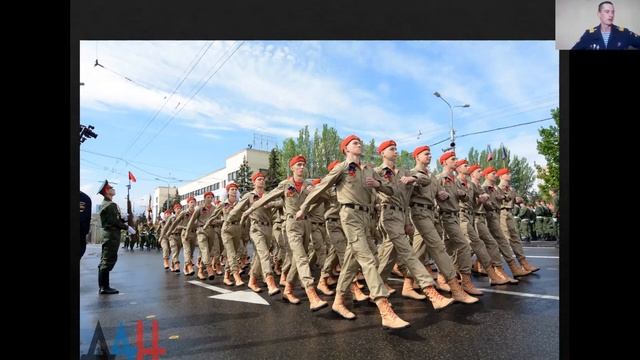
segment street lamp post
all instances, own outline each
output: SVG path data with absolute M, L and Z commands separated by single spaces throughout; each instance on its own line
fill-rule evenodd
M 453 126 L 453 108 L 457 107 L 466 108 L 470 107 L 470 105 L 468 104 L 460 105 L 456 105 L 452 106 L 449 102 L 444 99 L 439 92 L 437 92 L 437 91 L 432 94 L 444 101 L 447 105 L 449 107 L 451 116 L 450 121 L 450 148 L 454 150 L 455 150 L 455 130 Z

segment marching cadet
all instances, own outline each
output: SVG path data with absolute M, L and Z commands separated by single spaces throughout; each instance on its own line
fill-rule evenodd
M 186 226 L 186 233 L 190 233 L 196 228 L 196 232 L 197 244 L 200 251 L 200 256 L 198 257 L 197 264 L 198 269 L 197 276 L 200 280 L 213 280 L 215 277 L 215 272 L 211 263 L 211 250 L 213 246 L 214 236 L 214 229 L 211 227 L 204 228 L 204 226 L 209 217 L 213 214 L 214 210 L 212 203 L 214 195 L 211 191 L 204 193 L 204 206 L 196 206 Z M 205 275 L 204 271 L 205 267 L 207 272 L 208 276 Z
M 545 212 L 544 207 L 542 203 L 542 199 L 537 199 L 536 202 L 535 213 L 536 217 L 535 224 L 535 231 L 537 240 L 543 240 L 545 235 L 544 228 L 544 218 Z
M 101 260 L 98 269 L 99 294 L 118 294 L 119 291 L 110 287 L 109 273 L 113 268 L 117 260 L 117 253 L 120 242 L 120 229 L 128 229 L 132 232 L 121 217 L 119 207 L 112 200 L 116 193 L 115 189 L 106 180 L 97 193 L 104 197 L 99 214 L 103 231 L 102 235 L 103 239 L 101 256 Z
M 192 215 L 194 214 L 196 202 L 195 198 L 191 196 L 187 200 L 188 205 L 187 210 L 180 213 L 176 220 L 177 228 L 181 228 L 181 233 L 180 235 L 183 247 L 183 257 L 185 261 L 184 274 L 186 276 L 190 276 L 195 274 L 193 260 L 193 256 L 194 250 L 197 246 L 197 240 L 196 229 L 187 230 L 187 225 Z
M 478 170 L 480 166 L 469 167 L 466 159 L 462 159 L 455 162 L 456 167 L 458 188 L 466 192 L 467 196 L 459 201 L 460 211 L 460 225 L 463 233 L 470 245 L 477 258 L 478 263 L 485 269 L 486 273 L 490 280 L 490 285 L 499 285 L 506 284 L 508 280 L 498 275 L 493 266 L 491 257 L 488 252 L 486 245 L 481 239 L 475 225 L 475 210 L 479 204 L 481 205 L 488 200 L 489 196 L 481 191 L 479 187 L 467 180 L 471 170 Z
M 177 226 L 176 220 L 178 216 L 182 211 L 182 206 L 179 202 L 173 205 L 174 214 L 170 216 L 165 227 L 166 228 L 166 232 L 165 236 L 169 236 L 169 243 L 171 251 L 171 264 L 170 268 L 172 272 L 180 273 L 180 269 L 179 254 L 182 247 L 182 242 L 180 239 L 180 234 L 181 230 Z
M 268 292 L 271 297 L 281 291 L 275 282 L 270 260 L 271 258 L 269 250 L 274 242 L 271 218 L 271 208 L 282 206 L 282 200 L 277 200 L 267 204 L 253 212 L 247 217 L 241 215 L 244 211 L 248 207 L 265 194 L 265 176 L 260 172 L 256 172 L 250 177 L 255 187 L 252 191 L 246 193 L 236 206 L 232 210 L 229 214 L 228 219 L 235 219 L 239 215 L 241 216 L 240 223 L 244 223 L 247 218 L 251 221 L 250 228 L 250 236 L 253 243 L 255 251 L 250 271 L 250 278 L 247 286 L 255 292 L 260 292 L 261 290 L 257 282 L 257 278 L 262 277 L 268 286 Z
M 226 254 L 223 284 L 230 286 L 234 284 L 230 279 L 230 274 L 234 275 L 235 286 L 245 285 L 240 276 L 240 258 L 238 252 L 241 246 L 242 229 L 239 222 L 240 216 L 233 219 L 229 219 L 229 215 L 238 202 L 237 198 L 238 184 L 231 182 L 226 185 L 227 199 L 221 203 L 216 212 L 214 212 L 214 216 L 218 216 L 220 212 L 223 214 L 224 221 L 222 225 L 222 240 Z
M 474 206 L 474 224 L 479 237 L 483 241 L 486 250 L 491 260 L 491 264 L 487 265 L 485 259 L 485 264 L 481 265 L 479 259 L 476 263 L 476 268 L 478 272 L 482 273 L 480 268 L 484 267 L 487 277 L 491 271 L 490 267 L 495 273 L 494 279 L 490 278 L 490 285 L 500 285 L 508 283 L 517 284 L 519 281 L 508 276 L 504 271 L 502 264 L 502 259 L 498 243 L 489 230 L 487 221 L 488 203 L 491 197 L 482 186 L 480 181 L 482 176 L 482 168 L 477 164 L 470 166 L 468 171 L 471 177 L 471 185 L 476 193 L 478 193 L 485 200 L 476 202 Z M 505 260 L 510 260 L 505 257 Z
M 453 172 L 456 166 L 456 155 L 454 151 L 447 151 L 442 154 L 439 160 L 444 169 L 437 177 L 442 188 L 442 194 L 439 194 L 436 198 L 440 208 L 440 215 L 444 231 L 448 239 L 444 242 L 449 254 L 453 259 L 457 269 L 461 276 L 462 286 L 463 290 L 468 293 L 474 295 L 482 295 L 482 291 L 476 288 L 471 280 L 471 248 L 463 235 L 459 219 L 460 201 L 466 201 L 467 196 L 467 192 L 459 189 Z
M 168 222 L 171 215 L 170 210 L 166 210 L 163 214 L 164 218 L 160 221 L 161 227 L 159 238 L 160 244 L 162 249 L 162 253 L 164 268 L 165 270 L 170 269 L 173 271 L 173 264 L 170 264 L 169 260 L 170 252 L 169 240 L 168 235 L 166 231 L 168 227 Z
M 501 168 L 496 172 L 496 176 L 501 180 L 498 186 L 498 191 L 501 191 L 503 198 L 501 206 L 500 219 L 500 223 L 502 231 L 506 237 L 508 237 L 511 247 L 518 260 L 524 269 L 530 273 L 538 271 L 540 268 L 533 265 L 528 262 L 525 256 L 521 241 L 513 217 L 512 209 L 515 203 L 519 204 L 523 202 L 522 198 L 516 194 L 515 190 L 510 186 L 511 174 L 507 168 Z
M 497 241 L 500 252 L 507 262 L 514 277 L 525 276 L 531 273 L 521 267 L 515 260 L 515 256 L 507 238 L 501 227 L 501 206 L 504 196 L 495 184 L 497 179 L 495 168 L 489 166 L 483 170 L 482 174 L 485 178 L 483 185 L 483 189 L 490 197 L 484 204 L 486 214 L 487 226 L 493 238 Z
M 297 304 L 301 301 L 293 294 L 293 284 L 299 275 L 310 303 L 310 311 L 316 311 L 327 306 L 327 302 L 320 299 L 314 285 L 314 279 L 311 273 L 307 252 L 309 244 L 310 227 L 306 217 L 295 218 L 296 213 L 310 191 L 310 185 L 305 181 L 303 176 L 306 160 L 301 154 L 290 158 L 289 166 L 294 176 L 281 181 L 278 186 L 253 204 L 242 216 L 248 216 L 256 210 L 274 200 L 284 197 L 284 211 L 287 217 L 285 223 L 288 242 L 292 252 L 292 264 L 287 276 L 285 288 L 283 292 L 283 299 L 293 304 Z
M 518 215 L 520 219 L 520 223 L 519 230 L 521 239 L 527 242 L 531 241 L 531 235 L 529 231 L 529 224 L 530 210 L 528 204 L 524 203 L 520 208 Z
M 296 215 L 296 219 L 302 219 L 308 207 L 315 199 L 335 185 L 337 199 L 341 206 L 340 213 L 342 228 L 347 239 L 344 262 L 342 266 L 337 285 L 335 299 L 331 309 L 346 319 L 354 319 L 356 315 L 347 309 L 344 302 L 344 294 L 349 289 L 360 265 L 370 291 L 370 297 L 374 299 L 382 318 L 382 327 L 387 328 L 398 329 L 408 327 L 409 323 L 403 320 L 396 315 L 387 299 L 388 292 L 376 268 L 376 262 L 369 246 L 367 237 L 371 237 L 371 232 L 366 230 L 370 226 L 371 218 L 372 187 L 388 195 L 393 195 L 395 189 L 367 165 L 361 165 L 362 143 L 359 137 L 355 135 L 348 135 L 340 144 L 340 149 L 346 156 L 346 160 L 335 166 L 300 206 Z
M 416 186 L 426 186 L 432 181 L 429 177 L 419 173 L 411 174 L 409 170 L 396 168 L 395 163 L 398 155 L 396 142 L 391 139 L 380 144 L 377 152 L 382 155 L 383 163 L 374 170 L 383 180 L 394 188 L 394 194 L 390 196 L 380 192 L 376 194 L 380 200 L 381 208 L 380 224 L 383 240 L 380 252 L 380 262 L 378 270 L 383 280 L 387 278 L 396 259 L 404 279 L 402 296 L 418 300 L 422 300 L 428 296 L 433 306 L 437 310 L 445 307 L 452 303 L 454 299 L 448 299 L 441 296 L 435 288 L 435 281 L 422 262 L 418 260 L 409 241 L 409 236 L 413 236 L 414 230 L 411 220 L 409 207 L 412 193 Z M 417 293 L 413 288 L 414 277 L 424 295 Z
M 312 205 L 309 210 L 308 219 L 311 225 L 309 252 L 309 260 L 311 265 L 316 265 L 321 268 L 322 268 L 326 259 L 327 249 L 326 229 L 325 226 L 324 215 L 325 209 L 323 200 Z M 320 183 L 320 179 L 313 179 L 310 185 L 315 186 Z M 325 295 L 333 295 L 333 291 L 329 294 L 325 293 Z

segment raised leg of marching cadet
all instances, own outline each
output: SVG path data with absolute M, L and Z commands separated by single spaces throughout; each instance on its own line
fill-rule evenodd
M 474 217 L 475 227 L 480 238 L 484 244 L 491 261 L 492 267 L 496 273 L 501 282 L 505 280 L 511 284 L 516 284 L 520 281 L 511 277 L 503 270 L 502 261 L 503 256 L 501 254 L 498 243 L 491 233 L 488 227 L 486 215 L 485 213 L 476 213 Z M 506 262 L 511 259 L 504 257 Z M 493 285 L 492 281 L 491 285 Z
M 270 261 L 270 252 L 269 250 L 275 240 L 272 237 L 271 224 L 263 224 L 252 220 L 250 236 L 255 248 L 254 258 L 252 262 L 252 271 L 250 271 L 250 276 L 249 287 L 258 293 L 260 289 L 257 283 L 257 277 L 261 277 L 267 283 L 269 295 L 274 295 L 280 292 L 280 290 L 275 282 L 274 276 Z
M 327 219 L 325 224 L 329 240 L 331 244 L 329 253 L 322 268 L 319 282 L 317 288 L 326 295 L 335 295 L 334 291 L 329 289 L 329 285 L 328 280 L 332 278 L 332 272 L 334 267 L 338 264 L 342 265 L 344 261 L 344 256 L 346 248 L 346 239 L 339 223 L 340 219 Z
M 169 235 L 169 240 L 171 251 L 171 260 L 172 272 L 176 272 L 176 273 L 180 272 L 179 254 L 182 247 L 182 242 L 179 233 L 174 233 Z
M 287 277 L 285 288 L 283 292 L 283 299 L 287 299 L 290 302 L 298 304 L 295 300 L 291 301 L 293 293 L 293 283 L 298 275 L 310 302 L 310 310 L 315 311 L 327 306 L 327 302 L 320 299 L 315 290 L 314 281 L 309 265 L 309 259 L 307 255 L 307 249 L 309 245 L 309 233 L 311 229 L 308 222 L 304 220 L 296 220 L 292 217 L 288 217 L 285 223 L 289 245 L 292 252 L 292 264 Z
M 184 263 L 184 275 L 189 276 L 194 274 L 193 267 L 193 257 L 194 251 L 197 246 L 197 238 L 194 232 L 189 233 L 181 236 L 182 245 L 184 249 L 183 253 Z M 183 230 L 182 234 L 185 234 L 185 230 Z
M 500 276 L 493 267 L 491 256 L 489 254 L 484 242 L 480 238 L 478 233 L 476 230 L 474 218 L 464 211 L 460 211 L 460 224 L 462 232 L 476 256 L 479 262 L 485 270 L 488 277 L 489 277 L 491 285 L 502 285 L 508 283 L 507 279 Z
M 380 221 L 382 225 L 383 244 L 390 241 L 393 245 L 394 250 L 399 264 L 403 264 L 413 276 L 424 293 L 429 299 L 436 310 L 443 308 L 451 304 L 454 300 L 441 296 L 435 288 L 435 281 L 421 262 L 417 259 L 409 242 L 408 236 L 405 233 L 405 215 L 403 211 L 391 207 L 383 206 Z M 389 276 L 393 263 L 385 262 L 385 256 L 381 253 L 380 260 L 380 264 L 378 269 L 381 276 L 384 280 Z M 408 290 L 414 292 L 410 283 Z M 408 285 L 406 281 L 403 287 L 403 291 Z
M 244 285 L 239 273 L 240 268 L 239 259 L 237 251 L 241 246 L 242 240 L 240 239 L 241 235 L 241 229 L 238 223 L 234 223 L 224 222 L 222 228 L 222 238 L 224 247 L 226 252 L 225 273 L 223 282 L 228 286 L 232 285 L 230 278 L 231 274 L 234 278 L 235 282 L 235 286 L 239 286 Z
M 222 243 L 219 227 L 213 227 L 210 233 L 212 236 L 212 241 L 210 249 L 211 263 L 217 275 L 222 275 L 222 268 L 220 264 Z
M 451 288 L 449 283 L 453 280 L 457 280 L 455 267 L 451 258 L 446 251 L 445 244 L 435 225 L 434 210 L 425 206 L 421 207 L 415 204 L 413 205 L 411 216 L 416 231 L 413 240 L 414 241 L 413 248 L 418 249 L 425 248 L 416 253 L 418 257 L 421 251 L 425 258 L 428 254 L 434 261 L 438 268 L 438 273 L 436 279 L 437 286 L 440 290 L 450 292 Z M 420 261 L 424 264 L 424 260 Z
M 286 223 L 283 223 L 282 230 L 281 232 L 282 236 L 284 255 L 281 271 L 281 275 L 279 285 L 284 286 L 286 285 L 286 280 L 288 273 L 291 269 L 291 265 L 292 265 L 291 261 L 292 257 L 291 249 L 289 245 L 288 238 L 286 232 Z
M 215 230 L 209 226 L 206 230 L 199 230 L 197 233 L 198 247 L 199 247 L 203 265 L 198 269 L 199 278 L 203 279 L 204 271 L 202 271 L 206 269 L 207 274 L 206 278 L 212 281 L 215 277 L 215 271 L 212 264 L 212 259 L 216 259 L 213 255 L 212 257 L 215 240 Z
M 445 242 L 445 246 L 448 252 L 461 275 L 462 287 L 465 292 L 475 295 L 482 295 L 482 292 L 474 286 L 471 280 L 471 248 L 463 234 L 459 220 L 458 212 L 447 212 L 441 211 L 440 215 L 444 231 L 448 238 Z
M 540 270 L 538 269 L 540 268 L 528 262 L 525 256 L 521 240 L 517 231 L 513 217 L 510 209 L 502 209 L 500 213 L 500 226 L 503 233 L 509 240 L 510 245 L 513 251 L 524 270 L 530 273 Z
M 272 230 L 274 241 L 272 253 L 273 258 L 275 266 L 274 265 L 274 270 L 277 275 L 280 275 L 282 271 L 282 267 L 286 251 L 283 237 L 282 232 L 282 228 L 281 223 L 274 223 Z
M 341 267 L 341 271 L 337 282 L 335 299 L 331 309 L 346 319 L 354 319 L 355 315 L 346 308 L 344 301 L 345 294 L 350 288 L 357 287 L 352 282 L 360 266 L 370 292 L 370 296 L 376 303 L 382 318 L 382 324 L 384 328 L 400 329 L 409 326 L 409 323 L 398 317 L 393 310 L 387 299 L 389 294 L 378 272 L 375 259 L 367 240 L 367 232 L 365 228 L 370 225 L 371 218 L 369 214 L 363 211 L 344 207 L 340 211 L 340 215 L 342 226 L 347 242 L 345 250 L 344 262 Z
M 487 226 L 491 235 L 496 241 L 501 254 L 507 263 L 514 277 L 524 276 L 530 273 L 523 268 L 516 262 L 514 254 L 509 242 L 502 231 L 500 225 L 500 216 L 499 211 L 487 211 L 486 217 L 487 221 Z
M 173 267 L 171 265 L 169 260 L 171 249 L 170 250 L 169 240 L 168 236 L 163 236 L 160 242 L 160 243 L 162 250 L 162 256 L 165 261 L 165 269 L 169 269 Z

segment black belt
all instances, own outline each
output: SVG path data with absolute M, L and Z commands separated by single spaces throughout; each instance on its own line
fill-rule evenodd
M 474 214 L 466 209 L 461 209 L 460 211 L 464 213 L 465 213 L 473 215 Z
M 346 204 L 341 204 L 341 206 L 363 211 L 368 213 L 371 212 L 369 208 L 368 207 L 357 204 L 348 203 Z
M 404 209 L 398 206 L 386 204 L 381 205 L 385 208 L 389 208 L 393 210 L 405 211 L 404 210 Z
M 326 219 L 326 221 L 340 222 L 340 219 L 338 218 L 330 218 Z
M 414 202 L 409 205 L 412 207 L 414 206 L 419 207 L 426 208 L 430 210 L 433 210 L 434 208 L 434 206 L 430 204 L 426 204 L 416 203 Z
M 477 213 L 476 211 L 475 216 L 486 216 L 486 213 Z
M 310 222 L 314 225 L 324 225 L 324 222 Z
M 287 218 L 291 219 L 295 219 L 295 216 L 291 215 L 287 215 Z M 307 216 L 306 215 L 301 219 L 306 220 L 307 218 Z
M 512 210 L 512 208 L 501 207 L 501 210 Z
M 459 211 L 446 211 L 440 210 L 440 214 L 441 214 L 458 215 Z
M 228 223 L 232 225 L 236 225 L 240 223 L 237 221 L 233 222 L 229 221 L 225 221 Z
M 252 220 L 252 223 L 266 226 L 271 226 L 271 224 L 267 222 L 261 222 L 256 220 Z

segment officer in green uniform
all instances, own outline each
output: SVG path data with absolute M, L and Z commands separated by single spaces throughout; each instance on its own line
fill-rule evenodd
M 531 211 L 527 204 L 523 204 L 520 208 L 518 215 L 520 219 L 519 233 L 522 239 L 528 243 L 531 239 L 531 234 L 529 230 L 529 226 L 530 216 Z
M 109 282 L 109 273 L 113 268 L 117 260 L 117 253 L 120 242 L 120 229 L 128 229 L 128 227 L 120 215 L 120 211 L 116 203 L 111 201 L 116 192 L 114 188 L 110 186 L 106 179 L 98 193 L 104 197 L 99 214 L 103 230 L 103 240 L 101 258 L 98 277 L 99 287 L 99 294 L 117 294 L 119 291 L 110 287 Z

